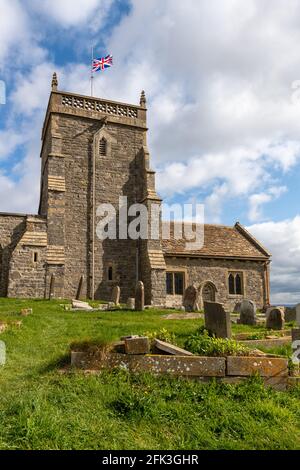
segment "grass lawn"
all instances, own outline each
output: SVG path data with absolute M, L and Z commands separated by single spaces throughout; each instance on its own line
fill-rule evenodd
M 161 317 L 167 312 L 152 311 L 138 312 L 105 312 L 79 313 L 65 311 L 58 302 L 0 299 L 0 321 L 5 321 L 12 324 L 0 337 L 7 345 L 7 364 L 0 368 L 0 449 L 228 449 L 300 449 L 300 388 L 284 393 L 264 388 L 258 379 L 252 379 L 240 385 L 205 384 L 166 377 L 156 378 L 146 374 L 132 376 L 124 371 L 108 371 L 96 376 L 86 376 L 80 371 L 64 375 L 59 372 L 60 365 L 68 360 L 70 343 L 91 340 L 107 341 L 116 340 L 126 334 L 138 334 L 165 328 L 175 334 L 179 345 L 183 345 L 186 338 L 203 324 L 203 320 L 166 320 Z M 260 327 L 250 328 L 233 324 L 233 332 L 256 331 Z M 21 318 L 18 312 L 25 307 L 33 307 L 33 314 L 25 318 Z M 13 327 L 13 322 L 23 319 L 22 328 Z

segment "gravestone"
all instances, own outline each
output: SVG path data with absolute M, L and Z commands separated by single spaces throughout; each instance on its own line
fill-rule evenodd
M 56 275 L 52 274 L 50 280 L 49 296 L 49 300 L 50 300 L 54 297 L 55 285 L 55 276 Z
M 183 305 L 185 309 L 185 311 L 190 312 L 192 312 L 196 310 L 197 304 L 197 300 L 198 292 L 196 288 L 192 285 L 186 288 L 184 293 L 183 300 Z
M 136 284 L 135 303 L 135 310 L 138 311 L 143 311 L 145 308 L 145 300 L 144 289 L 144 285 L 142 281 L 138 281 L 137 286 Z
M 237 302 L 234 307 L 233 309 L 233 313 L 240 313 L 241 311 L 241 302 Z
M 114 304 L 116 306 L 118 306 L 120 302 L 120 287 L 118 286 L 114 286 L 112 291 L 112 295 L 111 300 Z
M 297 326 L 299 326 L 300 328 L 300 304 L 297 304 L 295 308 L 296 308 L 296 322 Z
M 127 300 L 127 304 L 126 306 L 128 310 L 134 310 L 135 308 L 135 298 L 128 298 Z
M 230 313 L 227 311 L 225 311 L 223 304 L 214 302 L 204 301 L 205 328 L 209 331 L 210 335 L 212 335 L 218 338 L 231 338 L 231 324 Z
M 240 319 L 239 323 L 241 324 L 250 325 L 256 325 L 257 321 L 256 314 L 256 307 L 255 303 L 249 300 L 244 300 L 241 302 L 240 311 Z
M 81 276 L 78 287 L 76 295 L 76 300 L 80 300 L 82 293 L 83 286 L 84 280 L 84 276 Z
M 267 329 L 282 330 L 284 327 L 285 322 L 284 317 L 284 309 L 279 307 L 274 307 L 267 310 L 266 327 Z

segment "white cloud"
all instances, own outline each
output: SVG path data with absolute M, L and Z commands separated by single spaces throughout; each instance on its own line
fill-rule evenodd
M 89 25 L 94 27 L 99 25 L 107 13 L 112 1 L 113 0 L 42 0 L 44 1 L 36 0 L 30 0 L 31 6 L 39 12 L 46 16 L 48 19 L 50 18 L 56 22 L 61 26 L 67 28 L 78 26 L 86 22 L 90 19 L 91 21 Z
M 271 275 L 271 300 L 273 304 L 288 303 L 300 303 L 300 297 L 300 215 L 296 215 L 293 219 L 289 219 L 278 222 L 267 222 L 250 226 L 248 228 L 251 233 L 265 245 L 272 254 Z
M 44 50 L 38 45 L 36 35 L 31 27 L 30 20 L 26 11 L 19 0 L 0 0 L 0 70 L 3 74 L 3 77 L 10 77 L 11 73 L 16 70 L 18 66 L 23 65 L 29 62 L 33 65 L 43 59 L 45 56 Z
M 283 186 L 275 187 L 269 187 L 267 192 L 260 193 L 256 194 L 252 194 L 249 198 L 249 212 L 248 217 L 251 222 L 254 222 L 262 220 L 264 218 L 262 209 L 262 205 L 270 202 L 277 199 L 284 193 L 287 191 L 287 187 Z

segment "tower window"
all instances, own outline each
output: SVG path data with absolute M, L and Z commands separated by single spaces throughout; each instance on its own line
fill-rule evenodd
M 34 252 L 33 255 L 33 262 L 36 263 L 38 262 L 38 252 Z
M 243 293 L 243 277 L 242 273 L 232 272 L 230 272 L 228 278 L 228 284 L 229 294 L 234 295 L 242 295 Z
M 107 277 L 108 281 L 113 281 L 113 267 L 111 266 L 109 266 L 107 272 Z
M 105 138 L 104 137 L 102 138 L 101 139 L 99 143 L 99 155 L 102 156 L 106 156 L 107 152 L 107 142 Z

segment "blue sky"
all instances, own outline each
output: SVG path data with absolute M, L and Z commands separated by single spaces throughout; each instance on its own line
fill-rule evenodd
M 36 213 L 39 194 L 39 166 L 40 132 L 49 94 L 52 73 L 57 70 L 60 89 L 87 94 L 90 88 L 89 81 L 90 50 L 93 43 L 97 55 L 112 53 L 115 65 L 103 74 L 98 74 L 95 83 L 95 94 L 105 98 L 138 103 L 141 90 L 145 88 L 148 102 L 149 144 L 153 165 L 157 172 L 157 189 L 167 202 L 187 202 L 194 199 L 205 204 L 206 222 L 230 225 L 239 220 L 273 253 L 272 284 L 272 300 L 277 303 L 300 301 L 300 224 L 299 193 L 300 161 L 300 57 L 298 51 L 300 36 L 300 0 L 273 0 L 271 9 L 269 0 L 201 0 L 146 0 L 0 0 L 0 77 L 7 85 L 7 105 L 0 105 L 0 211 Z

